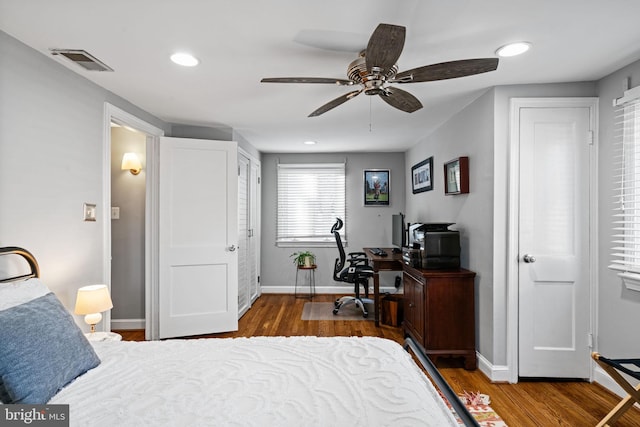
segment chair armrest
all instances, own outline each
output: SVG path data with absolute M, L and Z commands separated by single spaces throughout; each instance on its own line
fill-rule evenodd
M 351 252 L 347 255 L 349 255 L 349 257 L 365 257 L 367 256 L 365 252 Z
M 369 265 L 368 258 L 357 258 L 353 257 L 355 258 L 350 258 L 345 261 L 350 265 L 348 266 L 367 266 Z

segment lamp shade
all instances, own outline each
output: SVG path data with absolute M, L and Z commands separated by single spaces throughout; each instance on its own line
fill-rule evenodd
M 121 167 L 122 170 L 130 170 L 133 174 L 137 175 L 142 168 L 141 162 L 137 154 L 132 152 L 128 152 L 123 155 Z
M 83 287 L 78 289 L 75 310 L 74 310 L 76 314 L 88 314 L 99 313 L 113 308 L 113 304 L 109 294 L 107 286 L 102 284 L 103 285 L 92 285 Z

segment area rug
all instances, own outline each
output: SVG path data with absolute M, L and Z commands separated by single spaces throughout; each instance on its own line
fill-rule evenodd
M 490 407 L 490 398 L 488 395 L 477 392 L 465 392 L 461 395 L 459 395 L 460 399 L 470 413 L 482 427 L 507 427 L 507 425 L 495 411 Z M 445 402 L 456 418 L 459 424 L 463 426 L 463 423 L 452 408 L 446 398 L 444 398 Z
M 304 320 L 327 320 L 331 321 L 346 320 L 374 320 L 373 309 L 373 305 L 366 305 L 369 314 L 367 318 L 364 318 L 360 309 L 353 304 L 342 307 L 336 315 L 333 314 L 334 304 L 333 302 L 306 302 L 303 308 L 301 319 Z

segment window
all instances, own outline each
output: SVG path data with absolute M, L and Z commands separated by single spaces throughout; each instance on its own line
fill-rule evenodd
M 618 108 L 617 112 L 614 159 L 614 182 L 616 186 L 614 193 L 614 219 L 612 261 L 610 268 L 620 271 L 620 275 L 629 289 L 640 290 L 640 86 L 625 92 L 625 96 L 617 101 Z
M 345 219 L 345 164 L 279 164 L 277 171 L 277 229 L 276 245 L 281 246 L 330 246 L 335 245 L 335 240 L 330 231 L 337 217 Z M 345 234 L 341 234 L 342 240 L 346 243 Z

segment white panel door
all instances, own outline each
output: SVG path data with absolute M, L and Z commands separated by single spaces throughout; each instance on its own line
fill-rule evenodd
M 590 159 L 590 109 L 586 107 L 566 108 L 520 108 L 519 292 L 519 377 L 545 377 L 590 378 L 590 350 L 588 338 L 590 331 L 589 207 Z
M 160 138 L 159 158 L 159 337 L 163 338 L 203 334 L 237 330 L 237 284 L 238 276 L 237 241 L 238 223 L 237 200 L 238 183 L 237 178 L 237 146 L 236 142 L 172 138 Z

